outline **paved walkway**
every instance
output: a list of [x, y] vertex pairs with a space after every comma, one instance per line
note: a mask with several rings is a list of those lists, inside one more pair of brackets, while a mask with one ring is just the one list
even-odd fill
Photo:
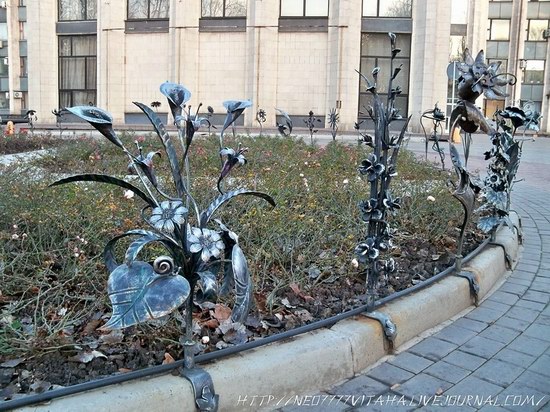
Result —
[[[523, 223], [524, 249], [518, 265], [501, 287], [473, 310], [443, 329], [372, 369], [324, 393], [318, 398], [310, 398], [307, 403], [317, 406], [287, 407], [281, 411], [313, 410], [318, 411], [438, 410], [446, 405], [444, 410], [469, 411], [479, 410], [550, 411], [550, 138], [525, 143], [523, 157], [518, 176], [527, 180], [518, 184], [513, 194], [513, 207], [520, 215]], [[480, 136], [474, 143], [471, 153], [483, 153], [489, 143]], [[484, 169], [485, 165], [480, 155], [471, 158], [470, 169]], [[421, 151], [423, 144], [411, 144], [412, 150]]]

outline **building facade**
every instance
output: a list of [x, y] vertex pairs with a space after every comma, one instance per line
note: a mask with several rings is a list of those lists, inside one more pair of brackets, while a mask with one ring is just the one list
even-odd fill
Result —
[[[450, 109], [453, 103], [453, 85], [447, 79], [448, 65], [467, 47], [475, 52], [486, 48], [488, 58], [506, 60], [502, 66], [522, 79], [510, 91], [509, 103], [528, 99], [547, 111], [545, 84], [550, 84], [546, 67], [547, 41], [539, 32], [548, 21], [547, 1], [431, 0], [62, 0], [39, 0], [26, 10], [28, 21], [24, 36], [28, 37], [28, 96], [17, 105], [11, 95], [8, 107], [13, 114], [27, 106], [37, 111], [40, 123], [56, 123], [51, 110], [74, 105], [93, 104], [108, 110], [118, 124], [146, 123], [140, 111], [131, 101], [160, 102], [159, 114], [167, 116], [168, 109], [158, 90], [160, 84], [167, 80], [183, 84], [193, 93], [191, 104], [196, 107], [199, 102], [212, 106], [221, 120], [225, 111], [221, 102], [230, 99], [251, 99], [254, 106], [240, 119], [245, 126], [255, 126], [255, 110], [263, 107], [270, 123], [275, 124], [276, 107], [288, 112], [299, 127], [310, 110], [323, 119], [333, 107], [339, 111], [341, 130], [352, 130], [355, 122], [366, 117], [364, 106], [370, 102], [356, 69], [369, 76], [374, 66], [380, 67], [379, 90], [384, 95], [389, 69], [389, 31], [396, 32], [401, 50], [398, 63], [403, 65], [397, 82], [403, 91], [396, 102], [403, 116], [412, 115], [411, 130], [418, 131], [420, 114], [437, 103]], [[9, 75], [9, 91], [24, 90], [23, 75], [16, 78]], [[7, 21], [12, 21], [8, 11], [24, 8], [24, 1], [8, 0]], [[27, 51], [19, 39], [17, 48], [13, 46], [14, 59]], [[480, 100], [479, 105], [494, 111], [495, 105]], [[7, 33], [17, 30], [11, 22]]]

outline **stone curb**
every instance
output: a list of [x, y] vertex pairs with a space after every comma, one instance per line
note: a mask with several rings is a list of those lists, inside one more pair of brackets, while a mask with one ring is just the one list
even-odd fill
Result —
[[[319, 392], [354, 376], [390, 352], [379, 322], [362, 316], [340, 322], [329, 329], [322, 329], [242, 353], [201, 366], [211, 374], [216, 391], [220, 396], [220, 411], [244, 411], [271, 410], [281, 408], [294, 395]], [[82, 412], [151, 410], [156, 411], [194, 411], [194, 399], [191, 386], [186, 380], [176, 376], [164, 375], [111, 386], [51, 401], [49, 404], [35, 405], [21, 409], [25, 411], [62, 411], [77, 410]], [[395, 344], [397, 348], [427, 330], [449, 319], [472, 305], [468, 280], [455, 276], [448, 276], [442, 280], [411, 295], [400, 298], [377, 309], [389, 315], [396, 324], [398, 332]], [[504, 255], [504, 249], [516, 262], [519, 250], [518, 234], [503, 226], [497, 233], [496, 241], [505, 247], [489, 246], [481, 253], [465, 265], [464, 269], [474, 273], [480, 287], [479, 298], [484, 298], [507, 271]], [[518, 216], [511, 214], [512, 222], [519, 228]], [[268, 395], [272, 397], [267, 408]]]

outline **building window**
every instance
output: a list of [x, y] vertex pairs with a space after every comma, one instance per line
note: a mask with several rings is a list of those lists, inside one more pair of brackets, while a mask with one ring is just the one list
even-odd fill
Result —
[[19, 22], [19, 40], [26, 40], [26, 32], [27, 22]]
[[204, 17], [246, 17], [246, 0], [201, 0], [201, 16]]
[[24, 7], [28, 4], [26, 4], [27, 2], [27, 0], [19, 0], [19, 6]]
[[92, 20], [96, 20], [97, 16], [97, 0], [59, 0], [59, 21], [75, 21]]
[[[390, 73], [390, 65], [391, 59], [389, 53], [390, 40], [387, 34], [377, 33], [362, 33], [361, 44], [361, 56], [360, 71], [368, 78], [372, 78], [371, 72], [374, 67], [380, 67], [380, 71], [378, 75], [377, 90], [383, 101], [387, 98], [389, 79], [392, 73]], [[398, 67], [402, 64], [402, 69], [393, 83], [393, 87], [400, 86], [403, 92], [395, 98], [395, 107], [399, 110], [399, 114], [404, 117], [408, 115], [408, 101], [409, 83], [410, 63], [411, 35], [407, 34], [399, 34], [397, 37], [397, 47], [402, 51], [394, 61], [394, 68]], [[359, 119], [368, 117], [365, 111], [365, 107], [371, 105], [372, 95], [366, 91], [366, 85], [361, 78], [360, 83]]]
[[7, 23], [3, 22], [5, 23], [0, 23], [0, 40], [7, 40], [8, 38], [8, 30]]
[[544, 72], [545, 60], [527, 60], [525, 68], [523, 75], [523, 84], [542, 84], [544, 81]]
[[489, 40], [509, 40], [510, 28], [510, 19], [491, 19], [490, 21], [489, 36]]
[[128, 19], [169, 19], [169, 0], [128, 0]]
[[60, 107], [67, 107], [81, 105], [96, 104], [96, 74], [97, 70], [96, 57], [96, 36], [59, 36], [59, 101]]
[[363, 4], [362, 17], [401, 17], [408, 18], [412, 17], [412, 0], [363, 0]]
[[543, 32], [548, 29], [548, 20], [528, 20], [528, 28], [527, 41], [543, 41], [547, 40], [543, 37]]
[[469, 0], [453, 0], [451, 8], [451, 24], [464, 24], [464, 25], [468, 23], [468, 8]]
[[466, 36], [458, 35], [450, 35], [450, 46], [449, 61], [462, 61], [466, 47]]
[[0, 57], [0, 76], [3, 77], [8, 77], [9, 73], [8, 57]]
[[329, 5], [328, 0], [281, 0], [280, 17], [328, 17]]
[[20, 76], [23, 77], [28, 77], [28, 68], [27, 57], [20, 57]]

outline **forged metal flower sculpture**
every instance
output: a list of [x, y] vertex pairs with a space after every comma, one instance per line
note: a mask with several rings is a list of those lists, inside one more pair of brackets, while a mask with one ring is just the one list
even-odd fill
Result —
[[276, 108], [275, 109], [279, 114], [281, 116], [284, 118], [285, 123], [278, 123], [276, 120], [276, 125], [280, 134], [283, 136], [290, 136], [292, 132], [293, 127], [293, 123], [289, 115], [284, 111], [280, 109]]
[[35, 133], [34, 132], [34, 122], [38, 121], [37, 120], [36, 111], [32, 109], [28, 109], [25, 115], [25, 119], [26, 119], [31, 131], [31, 134]]
[[313, 145], [313, 135], [319, 131], [315, 128], [315, 122], [319, 122], [320, 123], [322, 121], [314, 116], [314, 113], [311, 109], [308, 114], [308, 118], [304, 120], [305, 123], [308, 128], [310, 135], [310, 140]]
[[[210, 224], [214, 214], [219, 208], [237, 196], [250, 195], [264, 199], [274, 206], [274, 200], [267, 194], [242, 188], [220, 194], [207, 208], [201, 211], [193, 196], [189, 171], [188, 155], [193, 136], [203, 120], [191, 114], [190, 108], [185, 112], [182, 107], [191, 97], [190, 92], [181, 85], [165, 82], [161, 87], [161, 92], [166, 95], [178, 130], [178, 134], [184, 159], [179, 159], [174, 143], [157, 114], [143, 103], [135, 103], [148, 117], [166, 152], [175, 188], [161, 188], [152, 168], [152, 160], [157, 151], [144, 157], [139, 146], [137, 156], [128, 150], [112, 128], [112, 116], [99, 108], [84, 106], [68, 108], [71, 113], [87, 121], [128, 156], [132, 170], [137, 174], [143, 189], [116, 177], [99, 174], [77, 175], [54, 182], [51, 186], [80, 181], [92, 181], [113, 184], [131, 191], [146, 204], [140, 213], [151, 230], [138, 229], [129, 231], [112, 239], [105, 247], [104, 254], [105, 262], [109, 271], [108, 292], [113, 308], [112, 316], [102, 329], [119, 329], [164, 316], [184, 306], [185, 310], [184, 375], [195, 384], [193, 376], [185, 371], [194, 367], [194, 358], [192, 332], [192, 318], [194, 295], [215, 299], [219, 292], [226, 294], [234, 287], [236, 298], [231, 318], [232, 322], [243, 322], [246, 318], [251, 300], [252, 286], [246, 259], [238, 241], [238, 237], [218, 220], [212, 229]], [[153, 264], [137, 260], [143, 248], [154, 243], [162, 245], [170, 255], [158, 257]], [[245, 149], [223, 149], [221, 154], [227, 156], [226, 165], [220, 173], [219, 183], [236, 163], [244, 163], [242, 155]], [[115, 255], [114, 246], [121, 238], [134, 237], [127, 250], [123, 262], [119, 263]], [[242, 103], [227, 105], [235, 110], [230, 113], [233, 120], [248, 106]], [[223, 272], [223, 283], [219, 289], [217, 278]], [[213, 388], [208, 389], [212, 394], [210, 407], [214, 407]], [[198, 403], [202, 394], [196, 394]], [[182, 171], [181, 162], [186, 166]]]
[[[445, 114], [440, 110], [436, 104], [433, 109], [423, 112], [420, 119], [420, 123], [424, 133], [425, 137], [425, 155], [426, 161], [428, 156], [428, 141], [433, 140], [434, 142], [432, 146], [433, 150], [438, 153], [442, 165], [442, 169], [445, 170], [445, 154], [444, 150], [440, 147], [439, 143], [440, 139], [443, 134], [443, 128], [442, 124], [445, 120]], [[425, 127], [423, 123], [423, 119], [427, 119], [432, 121], [432, 134], [428, 137]]]
[[488, 166], [488, 173], [484, 181], [483, 194], [486, 201], [477, 211], [489, 211], [489, 216], [481, 217], [477, 226], [485, 232], [489, 232], [493, 235], [496, 228], [501, 222], [505, 222], [509, 227], [514, 227], [508, 217], [510, 207], [511, 193], [519, 165], [522, 151], [522, 142], [515, 140], [515, 133], [518, 128], [527, 124], [529, 120], [522, 109], [515, 107], [507, 107], [503, 110], [498, 110], [495, 114], [496, 128], [491, 135], [492, 149], [485, 153], [485, 160], [492, 160]]
[[266, 113], [264, 109], [259, 108], [256, 114], [256, 120], [259, 124], [260, 128], [260, 138], [262, 135], [263, 127], [263, 123], [267, 122], [266, 121]]
[[329, 117], [328, 122], [331, 130], [331, 134], [334, 142], [335, 138], [336, 140], [337, 131], [338, 133], [339, 121], [339, 115], [336, 110], [336, 108], [332, 108], [329, 113]]
[[220, 151], [223, 147], [223, 139], [224, 131], [231, 125], [233, 128], [233, 136], [235, 136], [234, 123], [241, 115], [247, 107], [253, 106], [251, 100], [229, 100], [223, 102], [223, 106], [227, 109], [227, 115], [222, 130], [220, 134]]
[[[400, 199], [391, 197], [390, 184], [392, 179], [396, 174], [396, 164], [400, 148], [411, 117], [407, 117], [398, 136], [392, 136], [389, 129], [390, 124], [395, 120], [402, 118], [395, 106], [395, 97], [402, 92], [399, 86], [393, 88], [393, 83], [402, 67], [394, 67], [394, 60], [400, 51], [396, 45], [396, 34], [389, 33], [391, 48], [390, 73], [388, 88], [389, 92], [385, 107], [377, 91], [377, 84], [380, 68], [376, 67], [372, 70], [373, 82], [361, 73], [358, 72], [367, 85], [367, 90], [372, 94], [372, 106], [366, 107], [366, 111], [374, 122], [375, 132], [373, 137], [364, 132], [360, 132], [360, 142], [364, 143], [372, 149], [365, 160], [363, 160], [358, 168], [359, 173], [367, 178], [370, 185], [370, 197], [359, 204], [362, 219], [367, 225], [365, 240], [359, 243], [355, 249], [359, 261], [366, 266], [365, 271], [368, 293], [374, 302], [376, 287], [381, 276], [389, 276], [396, 270], [394, 260], [390, 258], [379, 260], [381, 252], [388, 252], [392, 247], [391, 239], [392, 235], [387, 219], [388, 215], [400, 208]], [[356, 130], [361, 126], [357, 123]]]

